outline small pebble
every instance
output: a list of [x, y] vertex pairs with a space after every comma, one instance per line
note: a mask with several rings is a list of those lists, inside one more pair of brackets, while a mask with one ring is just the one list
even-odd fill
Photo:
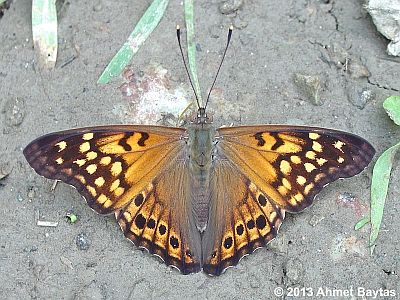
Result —
[[[21, 124], [24, 118], [26, 113], [25, 110], [25, 102], [23, 98], [13, 97], [8, 100], [5, 104], [3, 111], [5, 115], [4, 117], [4, 121], [6, 126], [17, 126]], [[8, 133], [10, 132], [6, 132], [4, 133]]]
[[34, 187], [29, 187], [27, 196], [31, 199], [35, 197], [35, 194], [36, 192]]
[[304, 272], [304, 268], [301, 261], [299, 259], [295, 258], [290, 258], [286, 263], [284, 267], [286, 280], [288, 285], [293, 285], [298, 284], [303, 280]]
[[312, 104], [317, 106], [323, 104], [323, 102], [320, 97], [321, 87], [321, 81], [319, 77], [318, 76], [314, 76], [306, 75], [298, 73], [294, 73], [294, 82], [298, 88], [299, 88]]
[[365, 65], [363, 65], [360, 61], [356, 60], [350, 60], [349, 64], [348, 65], [348, 70], [352, 78], [365, 78], [370, 76], [371, 74]]
[[90, 246], [90, 241], [85, 233], [81, 233], [77, 235], [76, 240], [76, 244], [79, 250], [88, 250]]
[[93, 11], [97, 12], [102, 10], [103, 8], [102, 2], [101, 1], [97, 1], [94, 5], [93, 7]]
[[240, 9], [243, 4], [243, 0], [227, 0], [229, 1], [224, 1], [220, 4], [219, 9], [219, 11], [223, 14], [230, 14], [235, 12]]

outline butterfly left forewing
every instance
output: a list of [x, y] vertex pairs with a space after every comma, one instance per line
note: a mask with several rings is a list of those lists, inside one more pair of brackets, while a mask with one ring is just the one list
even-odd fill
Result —
[[284, 126], [264, 125], [262, 126], [249, 126], [226, 128], [219, 128], [220, 138], [217, 149], [219, 153], [235, 164], [241, 172], [247, 175], [252, 182], [280, 207], [291, 212], [298, 212], [311, 204], [316, 194], [327, 184], [341, 178], [351, 177], [361, 172], [370, 162], [375, 152], [374, 148], [365, 140], [353, 134], [334, 130], [310, 127], [294, 126]]
[[96, 127], [76, 129], [48, 134], [33, 141], [24, 149], [24, 155], [29, 163], [37, 173], [47, 178], [60, 180], [75, 187], [83, 195], [90, 207], [100, 213], [107, 214], [119, 209], [128, 203], [145, 188], [161, 169], [169, 164], [183, 151], [185, 144], [181, 139], [185, 129], [150, 126], [121, 126]]

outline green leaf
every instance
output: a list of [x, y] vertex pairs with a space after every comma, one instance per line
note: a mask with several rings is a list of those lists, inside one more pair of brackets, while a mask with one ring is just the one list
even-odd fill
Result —
[[389, 148], [379, 157], [374, 166], [371, 187], [371, 229], [369, 245], [371, 248], [371, 255], [375, 245], [376, 240], [378, 236], [383, 216], [385, 201], [386, 199], [392, 166], [395, 155], [400, 146], [400, 143], [399, 143]]
[[396, 125], [400, 125], [400, 96], [392, 96], [390, 97], [389, 97], [384, 101], [383, 106], [389, 116], [394, 122]]
[[32, 0], [32, 33], [35, 51], [38, 58], [39, 65], [46, 68], [54, 68], [56, 62], [58, 45], [57, 30], [57, 16], [55, 0]]
[[71, 224], [73, 224], [78, 220], [77, 216], [73, 213], [68, 213], [67, 212], [66, 217]]
[[0, 0], [0, 6], [7, 1], [5, 0]]
[[122, 71], [129, 63], [132, 58], [137, 52], [149, 36], [157, 26], [165, 12], [167, 6], [170, 0], [154, 0], [152, 3], [143, 15], [130, 35], [127, 40], [111, 61], [103, 72], [98, 80], [98, 84], [106, 84], [114, 77], [120, 75]]
[[188, 62], [192, 80], [195, 88], [195, 92], [201, 105], [202, 105], [201, 89], [199, 83], [197, 74], [196, 55], [195, 35], [194, 32], [194, 11], [193, 0], [185, 0], [184, 4], [185, 14], [185, 19], [187, 34], [187, 40]]
[[354, 230], [359, 230], [364, 227], [364, 226], [370, 222], [370, 218], [371, 217], [367, 216], [363, 218], [356, 223], [354, 227]]

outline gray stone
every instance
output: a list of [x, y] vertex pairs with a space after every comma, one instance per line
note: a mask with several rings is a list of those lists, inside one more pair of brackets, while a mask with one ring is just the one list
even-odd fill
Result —
[[240, 9], [243, 4], [243, 0], [229, 0], [221, 3], [219, 7], [219, 11], [223, 14], [231, 14], [235, 12]]
[[366, 3], [366, 8], [379, 32], [385, 36], [388, 39], [392, 41], [389, 45], [387, 50], [390, 55], [396, 56], [400, 56], [400, 28], [400, 1], [396, 0], [369, 0], [367, 4]]
[[298, 73], [294, 73], [294, 82], [296, 85], [312, 104], [316, 105], [320, 105], [324, 104], [320, 97], [321, 86], [321, 82], [319, 77], [318, 76], [314, 76], [306, 75]]

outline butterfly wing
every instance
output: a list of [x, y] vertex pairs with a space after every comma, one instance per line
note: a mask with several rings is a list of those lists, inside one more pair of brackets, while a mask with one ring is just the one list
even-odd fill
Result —
[[280, 207], [290, 212], [298, 212], [309, 206], [318, 192], [327, 184], [341, 178], [351, 177], [361, 172], [370, 162], [375, 152], [374, 148], [365, 139], [352, 134], [335, 130], [297, 126], [247, 126], [232, 128], [222, 128], [218, 130], [221, 137], [221, 141], [218, 146], [220, 152], [236, 165], [249, 179]]
[[23, 150], [27, 160], [37, 173], [47, 178], [60, 180], [75, 187], [84, 197], [90, 207], [100, 214], [108, 214], [114, 212], [124, 234], [138, 246], [145, 248], [162, 258], [169, 265], [174, 265], [185, 273], [200, 271], [200, 237], [196, 229], [192, 229], [190, 200], [186, 198], [189, 194], [186, 143], [182, 138], [185, 134], [185, 129], [153, 126], [115, 126], [84, 128], [48, 134], [33, 141]]
[[374, 148], [365, 140], [352, 134], [334, 130], [296, 126], [247, 126], [218, 129], [219, 136], [213, 168], [211, 192], [213, 203], [210, 209], [210, 225], [205, 232], [203, 253], [204, 269], [207, 273], [218, 275], [226, 268], [236, 264], [241, 257], [268, 243], [275, 236], [284, 216], [284, 211], [299, 212], [311, 204], [315, 196], [325, 185], [338, 179], [354, 176], [363, 170], [371, 160], [375, 152]]
[[203, 237], [202, 252], [203, 270], [210, 275], [220, 275], [226, 268], [236, 265], [242, 257], [252, 252], [256, 249], [264, 246], [276, 236], [279, 228], [285, 216], [285, 211], [279, 207], [274, 203], [251, 182], [248, 177], [237, 168], [232, 161], [222, 158], [214, 162], [211, 178], [211, 182], [210, 193], [212, 198], [211, 205], [209, 212], [209, 222]]

